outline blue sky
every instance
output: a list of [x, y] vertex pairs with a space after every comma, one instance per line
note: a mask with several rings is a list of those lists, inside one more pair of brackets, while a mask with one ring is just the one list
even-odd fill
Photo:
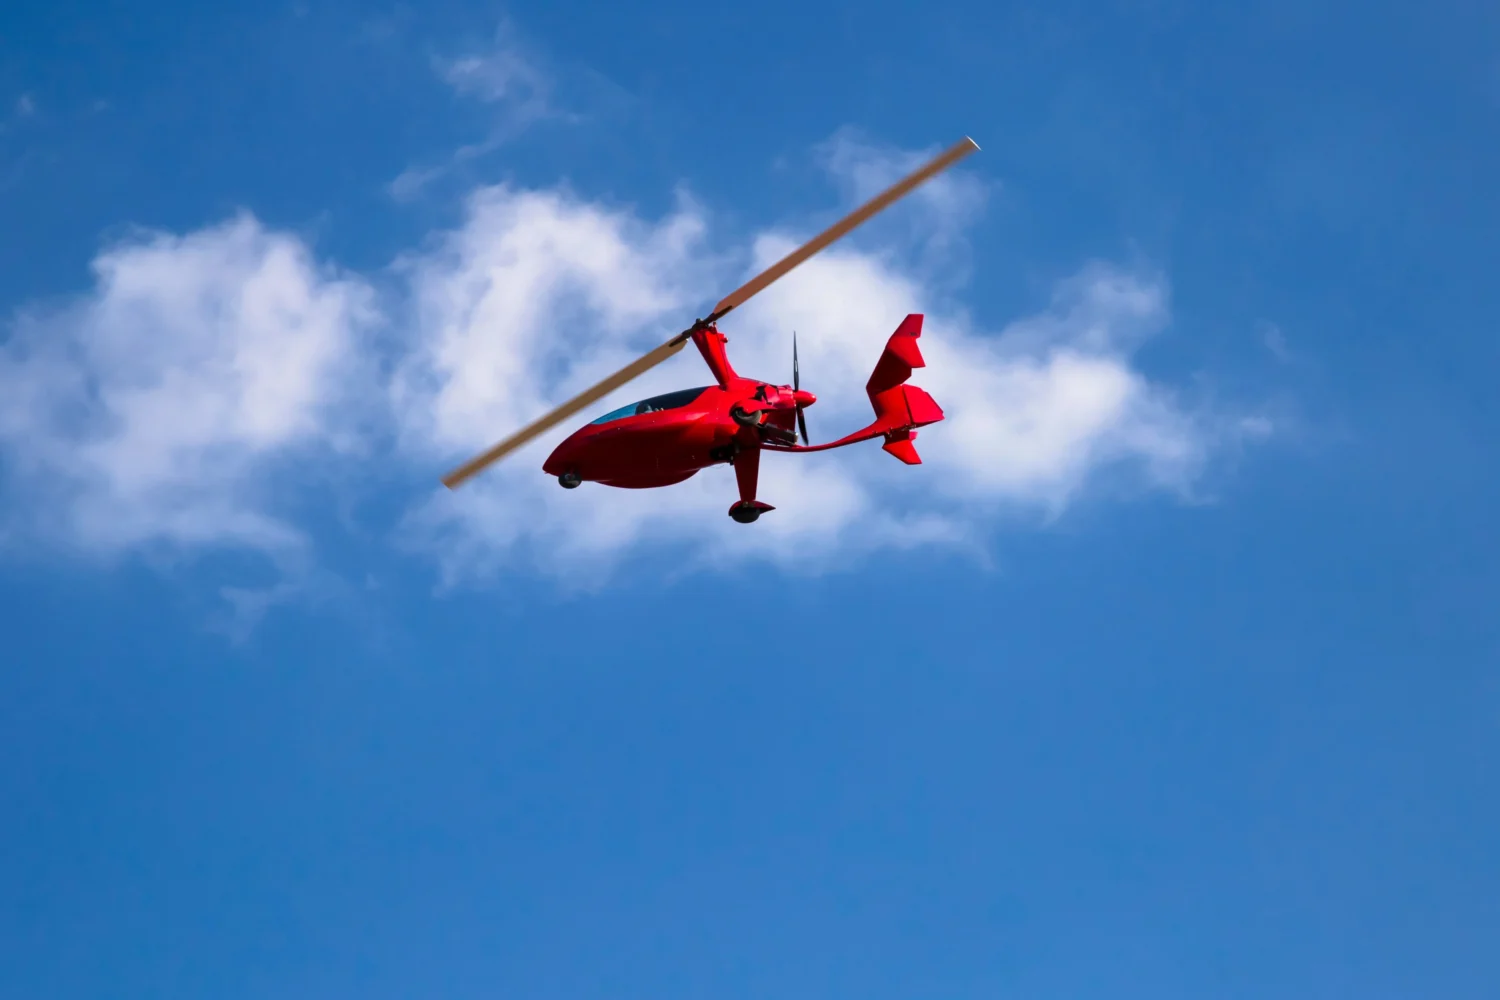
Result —
[[[1495, 241], [1500, 215], [1500, 15], [1480, 4], [797, 4], [602, 6], [11, 3], [0, 14], [0, 613], [8, 643], [0, 683], [0, 997], [565, 997], [1490, 998], [1500, 989], [1500, 807], [1494, 767], [1500, 688]], [[924, 385], [950, 413], [920, 438], [926, 465], [907, 469], [875, 448], [767, 466], [764, 497], [779, 508], [752, 527], [730, 522], [731, 478], [711, 472], [660, 495], [559, 490], [539, 474], [544, 442], [457, 495], [436, 487], [442, 470], [705, 310], [762, 262], [919, 156], [967, 133], [984, 151], [724, 324], [740, 368], [786, 380], [796, 328], [815, 438], [860, 425], [863, 378], [906, 311], [926, 312]], [[704, 379], [685, 354], [618, 399]]]

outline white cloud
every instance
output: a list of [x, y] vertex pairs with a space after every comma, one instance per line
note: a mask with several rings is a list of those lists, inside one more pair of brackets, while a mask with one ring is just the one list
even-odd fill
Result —
[[288, 483], [267, 479], [278, 460], [297, 454], [312, 462], [354, 445], [361, 330], [374, 320], [372, 293], [363, 281], [321, 269], [298, 238], [268, 231], [248, 215], [185, 237], [148, 234], [111, 248], [94, 261], [95, 291], [59, 310], [20, 316], [0, 350], [0, 445], [8, 462], [16, 514], [28, 535], [65, 539], [90, 552], [108, 553], [157, 544], [176, 550], [229, 546], [285, 557], [304, 543], [302, 530], [274, 512]]
[[657, 226], [645, 224], [624, 213], [584, 203], [562, 191], [516, 191], [503, 186], [479, 190], [471, 199], [467, 226], [440, 239], [433, 248], [398, 262], [411, 293], [410, 350], [394, 386], [405, 426], [442, 448], [472, 443], [474, 431], [521, 420], [560, 387], [572, 392], [629, 360], [645, 328], [687, 308], [691, 279], [703, 271], [700, 242], [705, 223], [689, 203]]
[[[1131, 366], [1133, 350], [1168, 322], [1167, 288], [1155, 277], [1094, 265], [1061, 286], [1051, 309], [994, 333], [973, 327], [958, 311], [932, 302], [911, 274], [884, 257], [844, 247], [812, 260], [722, 323], [737, 368], [768, 380], [789, 381], [791, 330], [799, 331], [804, 383], [820, 396], [808, 415], [815, 439], [831, 439], [869, 422], [869, 404], [862, 388], [889, 334], [909, 311], [927, 314], [922, 348], [930, 365], [912, 378], [935, 395], [949, 419], [921, 433], [922, 468], [904, 467], [874, 445], [803, 457], [768, 455], [763, 462], [761, 496], [781, 509], [747, 529], [724, 516], [736, 495], [731, 471], [716, 467], [667, 490], [638, 492], [592, 486], [564, 494], [538, 469], [545, 456], [573, 428], [560, 427], [453, 495], [439, 489], [408, 521], [452, 581], [523, 557], [558, 575], [597, 580], [599, 568], [637, 545], [676, 546], [695, 564], [712, 566], [758, 556], [791, 568], [817, 568], [877, 547], [972, 541], [1000, 509], [1060, 511], [1100, 468], [1124, 465], [1150, 486], [1179, 490], [1193, 482], [1216, 431]], [[655, 225], [575, 199], [496, 188], [481, 194], [467, 223], [435, 252], [412, 262], [419, 301], [417, 375], [402, 380], [399, 396], [412, 454], [441, 453], [446, 463], [464, 458], [657, 343], [691, 320], [690, 290], [726, 289], [791, 249], [803, 236], [769, 233], [756, 240], [751, 260], [733, 272], [700, 257], [705, 221], [690, 207]], [[690, 349], [618, 394], [618, 402], [709, 379]]]
[[[724, 321], [738, 369], [777, 382], [790, 381], [791, 331], [798, 331], [804, 383], [820, 400], [807, 414], [814, 439], [832, 440], [871, 419], [863, 386], [889, 334], [909, 311], [927, 314], [921, 346], [929, 364], [911, 380], [933, 393], [949, 418], [920, 432], [923, 467], [905, 467], [872, 443], [810, 456], [766, 455], [760, 494], [779, 509], [746, 527], [725, 516], [736, 494], [732, 471], [720, 466], [667, 490], [626, 491], [592, 485], [564, 493], [539, 466], [572, 427], [560, 427], [453, 494], [436, 484], [444, 470], [675, 333], [721, 294], [811, 233], [763, 232], [733, 257], [710, 250], [708, 216], [686, 196], [660, 220], [565, 191], [492, 187], [474, 192], [463, 224], [393, 262], [388, 311], [378, 316], [371, 282], [320, 266], [296, 236], [268, 231], [248, 216], [181, 238], [155, 235], [113, 248], [97, 260], [95, 292], [63, 311], [20, 318], [0, 351], [0, 446], [10, 468], [14, 512], [87, 550], [115, 552], [165, 543], [183, 550], [225, 545], [284, 557], [307, 543], [293, 513], [292, 490], [336, 456], [363, 448], [365, 459], [419, 472], [432, 489], [409, 497], [394, 532], [399, 545], [434, 561], [449, 584], [526, 566], [579, 586], [606, 580], [608, 566], [643, 550], [671, 552], [686, 570], [740, 567], [749, 558], [808, 573], [884, 548], [941, 545], [973, 552], [1002, 516], [1055, 517], [1106, 471], [1151, 489], [1187, 492], [1224, 435], [1257, 436], [1267, 427], [1193, 411], [1137, 367], [1134, 352], [1169, 323], [1169, 291], [1161, 277], [1093, 263], [1062, 284], [1040, 313], [991, 331], [925, 285], [904, 258], [847, 243], [814, 259]], [[599, 406], [710, 380], [691, 348]], [[950, 240], [965, 214], [942, 218], [943, 198], [964, 198], [962, 186], [932, 203], [931, 233]], [[274, 589], [235, 596], [251, 615], [291, 593]], [[385, 322], [395, 337], [378, 350], [369, 333]], [[393, 429], [388, 438], [365, 433], [373, 423]]]

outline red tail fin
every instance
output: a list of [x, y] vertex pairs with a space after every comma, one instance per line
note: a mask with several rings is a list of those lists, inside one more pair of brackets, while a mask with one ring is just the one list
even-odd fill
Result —
[[905, 383], [915, 368], [926, 367], [916, 341], [921, 335], [923, 314], [909, 314], [892, 335], [867, 385], [867, 391], [876, 414], [875, 428], [884, 434], [886, 441], [883, 449], [907, 464], [920, 464], [921, 460], [912, 442], [917, 437], [914, 429], [944, 419], [942, 410], [925, 390]]

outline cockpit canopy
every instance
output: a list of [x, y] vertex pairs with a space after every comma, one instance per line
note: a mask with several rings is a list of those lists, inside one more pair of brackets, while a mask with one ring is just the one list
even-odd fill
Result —
[[632, 416], [683, 407], [693, 402], [709, 388], [705, 386], [660, 395], [613, 410], [591, 422], [595, 425], [602, 424]]

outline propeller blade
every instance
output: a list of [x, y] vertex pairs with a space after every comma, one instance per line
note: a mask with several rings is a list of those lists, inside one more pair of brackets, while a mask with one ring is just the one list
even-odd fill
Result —
[[[879, 194], [793, 252], [722, 299], [711, 314], [616, 373], [560, 406], [447, 474], [441, 482], [453, 489], [573, 414], [634, 379], [679, 351], [695, 331], [706, 328], [817, 253], [839, 239], [925, 182], [979, 148], [972, 139], [966, 137], [925, 165]], [[794, 380], [796, 362], [794, 346]]]
[[809, 258], [839, 239], [934, 176], [950, 167], [979, 148], [971, 138], [966, 137], [922, 167], [894, 184], [745, 284], [720, 301], [713, 312], [716, 318], [739, 306]]
[[447, 474], [441, 481], [450, 489], [454, 489], [482, 470], [580, 410], [637, 377], [682, 349], [687, 339], [679, 335], [608, 377]]
[[[800, 389], [800, 375], [796, 337], [796, 333], [794, 329], [793, 338], [793, 384], [794, 392]], [[804, 445], [810, 444], [804, 413], [804, 408], [800, 405], [796, 405], [797, 424]]]

